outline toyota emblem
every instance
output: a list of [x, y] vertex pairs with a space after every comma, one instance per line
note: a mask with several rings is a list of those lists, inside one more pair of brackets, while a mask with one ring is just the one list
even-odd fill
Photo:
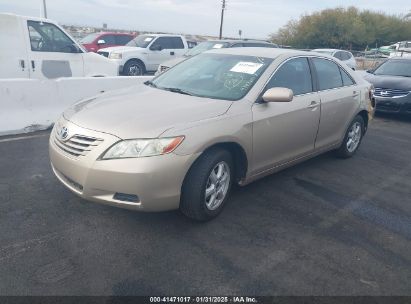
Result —
[[61, 140], [63, 140], [67, 139], [69, 134], [68, 129], [67, 127], [63, 127], [58, 130], [57, 134]]

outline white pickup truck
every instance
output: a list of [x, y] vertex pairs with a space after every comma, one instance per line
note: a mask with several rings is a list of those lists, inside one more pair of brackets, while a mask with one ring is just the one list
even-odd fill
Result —
[[177, 35], [157, 34], [145, 34], [137, 37], [131, 41], [125, 46], [105, 48], [98, 51], [98, 54], [107, 57], [119, 65], [119, 73], [123, 75], [132, 76], [137, 76], [145, 74], [147, 72], [155, 72], [161, 63], [171, 59], [183, 56], [189, 48], [185, 37]]
[[0, 13], [0, 78], [21, 78], [44, 79], [53, 79], [63, 77], [86, 77], [91, 76], [98, 77], [118, 75], [118, 65], [113, 62], [94, 53], [88, 53], [67, 33], [53, 21], [46, 19], [21, 16], [10, 14]]

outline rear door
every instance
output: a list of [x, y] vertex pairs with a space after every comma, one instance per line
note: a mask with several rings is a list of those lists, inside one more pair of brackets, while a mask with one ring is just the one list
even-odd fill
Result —
[[62, 77], [84, 77], [83, 53], [77, 46], [73, 40], [69, 37], [58, 27], [51, 23], [28, 20], [25, 30], [26, 35], [29, 45], [29, 49], [28, 53], [29, 61], [30, 77], [38, 79], [52, 79]]
[[278, 164], [286, 162], [311, 153], [314, 151], [314, 147], [316, 136], [318, 131], [320, 116], [320, 99], [318, 94], [314, 89], [309, 62], [307, 58], [303, 57], [299, 57], [290, 59], [281, 65], [273, 75], [263, 91], [264, 92], [273, 87], [283, 87], [291, 89], [294, 93], [294, 97], [291, 102], [263, 103], [257, 103], [253, 105], [253, 156], [255, 173], [269, 169]]
[[315, 69], [318, 82], [318, 88], [321, 100], [321, 120], [318, 134], [316, 142], [316, 148], [321, 148], [330, 146], [339, 143], [343, 137], [350, 121], [359, 107], [360, 103], [360, 92], [351, 76], [345, 70], [332, 60], [325, 58], [312, 58], [313, 65]]
[[15, 16], [11, 15], [0, 15], [0, 68], [0, 78], [29, 78], [29, 65], [27, 49], [28, 47], [24, 38], [21, 20]]

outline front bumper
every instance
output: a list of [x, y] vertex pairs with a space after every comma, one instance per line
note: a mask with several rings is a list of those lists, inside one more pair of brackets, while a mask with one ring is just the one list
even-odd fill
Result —
[[[180, 156], [173, 153], [156, 157], [136, 158], [112, 160], [98, 160], [99, 156], [106, 151], [109, 147], [120, 139], [114, 136], [81, 128], [65, 120], [64, 125], [70, 130], [70, 134], [77, 134], [102, 139], [99, 145], [94, 147], [83, 156], [73, 156], [60, 148], [56, 135], [57, 125], [51, 132], [49, 150], [52, 169], [59, 180], [74, 193], [87, 200], [128, 209], [146, 211], [162, 211], [178, 209], [179, 205], [181, 188], [186, 174], [197, 155]], [[139, 199], [131, 202], [123, 198], [132, 196]]]
[[397, 98], [387, 98], [375, 96], [376, 104], [376, 111], [379, 112], [392, 113], [411, 114], [411, 93], [403, 97]]

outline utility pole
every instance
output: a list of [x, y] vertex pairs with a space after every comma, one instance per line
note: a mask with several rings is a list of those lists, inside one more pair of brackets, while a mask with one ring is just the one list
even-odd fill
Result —
[[226, 8], [226, 0], [222, 0], [222, 7], [221, 16], [220, 31], [219, 38], [221, 41], [222, 37], [223, 26], [224, 16], [224, 12]]
[[48, 19], [47, 18], [47, 13], [46, 0], [43, 0], [43, 10], [44, 18]]

